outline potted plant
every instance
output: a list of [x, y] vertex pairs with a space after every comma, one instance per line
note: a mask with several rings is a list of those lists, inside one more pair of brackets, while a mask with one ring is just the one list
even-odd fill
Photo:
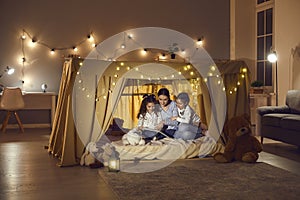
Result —
[[250, 91], [254, 94], [263, 94], [264, 90], [263, 86], [264, 86], [263, 82], [258, 80], [256, 80], [252, 82], [251, 85], [251, 89]]

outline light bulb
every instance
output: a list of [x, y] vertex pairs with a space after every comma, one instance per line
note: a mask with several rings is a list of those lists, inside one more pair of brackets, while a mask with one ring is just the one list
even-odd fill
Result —
[[144, 55], [148, 54], [147, 53], [147, 49], [143, 49], [142, 51], [141, 49], [141, 54]]
[[44, 82], [41, 86], [42, 91], [45, 92], [46, 92], [47, 86], [46, 82], [45, 84]]
[[94, 39], [92, 35], [88, 35], [88, 38], [89, 42], [94, 42]]
[[10, 75], [14, 73], [15, 69], [13, 68], [7, 67], [7, 74]]
[[203, 44], [203, 37], [199, 38], [197, 41], [197, 45], [202, 46]]
[[267, 58], [269, 62], [274, 63], [277, 61], [277, 57], [276, 52], [273, 52], [269, 54]]

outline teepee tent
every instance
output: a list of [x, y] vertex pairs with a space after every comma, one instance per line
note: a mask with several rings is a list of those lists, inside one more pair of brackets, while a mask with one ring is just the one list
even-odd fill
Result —
[[[248, 105], [249, 72], [244, 62], [238, 61], [214, 62], [203, 49], [195, 48], [187, 36], [167, 29], [146, 28], [131, 30], [137, 35], [142, 34], [145, 38], [144, 47], [166, 50], [172, 44], [180, 38], [178, 45], [185, 49], [192, 54], [187, 64], [192, 68], [187, 70], [189, 75], [178, 74], [185, 69], [182, 63], [165, 62], [161, 63], [149, 63], [134, 61], [114, 61], [110, 59], [75, 59], [67, 60], [64, 65], [56, 113], [49, 142], [49, 152], [58, 157], [60, 161], [59, 166], [66, 166], [78, 164], [85, 147], [90, 141], [96, 141], [103, 136], [111, 124], [114, 117], [118, 117], [126, 112], [126, 118], [128, 129], [134, 124], [134, 108], [139, 100], [129, 101], [133, 99], [132, 94], [153, 93], [161, 86], [168, 86], [174, 95], [181, 91], [189, 91], [193, 97], [193, 101], [198, 106], [197, 110], [202, 118], [207, 122], [211, 131], [216, 139], [221, 135], [225, 119], [240, 113], [249, 113]], [[127, 52], [120, 53], [112, 48], [119, 42], [118, 38], [124, 39], [124, 34], [122, 33], [111, 38], [97, 47], [97, 51], [104, 55], [103, 51], [120, 59], [122, 55], [140, 49], [140, 44], [128, 37]], [[132, 105], [128, 112], [121, 109], [130, 104]], [[155, 41], [158, 37], [164, 40]], [[229, 98], [231, 103], [226, 104]], [[91, 52], [92, 58], [95, 52]], [[239, 100], [242, 96], [244, 101]], [[148, 45], [147, 41], [152, 41]], [[151, 35], [147, 34], [150, 30]]]

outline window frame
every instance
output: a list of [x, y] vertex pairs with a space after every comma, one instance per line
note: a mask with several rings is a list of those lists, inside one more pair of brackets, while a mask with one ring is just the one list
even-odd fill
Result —
[[[271, 45], [273, 49], [275, 47], [274, 36], [275, 35], [274, 30], [274, 15], [275, 11], [274, 6], [274, 0], [265, 1], [265, 2], [259, 4], [258, 5], [257, 0], [255, 0], [256, 1], [255, 28], [255, 78], [257, 81], [258, 77], [258, 64], [259, 62], [263, 63], [264, 67], [264, 75], [263, 73], [264, 81], [264, 88], [268, 91], [274, 91], [274, 85], [275, 77], [274, 72], [275, 72], [274, 68], [274, 64], [270, 63], [272, 71], [270, 75], [271, 75], [271, 85], [266, 86], [265, 84], [266, 78], [266, 71], [268, 71], [267, 65], [264, 63], [268, 63], [268, 61], [266, 57], [267, 52], [266, 48], [266, 44], [265, 39], [266, 41], [267, 36], [272, 36], [272, 43]], [[262, 35], [258, 35], [258, 13], [264, 11], [265, 13], [268, 9], [272, 9], [272, 33], [266, 33], [266, 30], [265, 32], [267, 26], [266, 21], [266, 16], [264, 16], [264, 34]], [[264, 47], [263, 51], [264, 53], [264, 57], [262, 60], [257, 58], [259, 57], [258, 53], [258, 39], [260, 38], [264, 38]]]

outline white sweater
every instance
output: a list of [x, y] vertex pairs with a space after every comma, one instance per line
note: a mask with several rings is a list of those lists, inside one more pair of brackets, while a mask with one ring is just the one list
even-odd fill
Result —
[[188, 105], [187, 104], [186, 108], [185, 108], [181, 110], [178, 107], [178, 114], [177, 121], [181, 123], [193, 124], [198, 123], [200, 122], [200, 118], [194, 110]]
[[149, 113], [147, 112], [145, 116], [140, 115], [138, 121], [138, 125], [136, 126], [140, 127], [143, 126], [143, 127], [152, 129], [156, 129], [157, 125], [162, 121], [161, 113], [160, 112], [154, 113], [156, 112]]

